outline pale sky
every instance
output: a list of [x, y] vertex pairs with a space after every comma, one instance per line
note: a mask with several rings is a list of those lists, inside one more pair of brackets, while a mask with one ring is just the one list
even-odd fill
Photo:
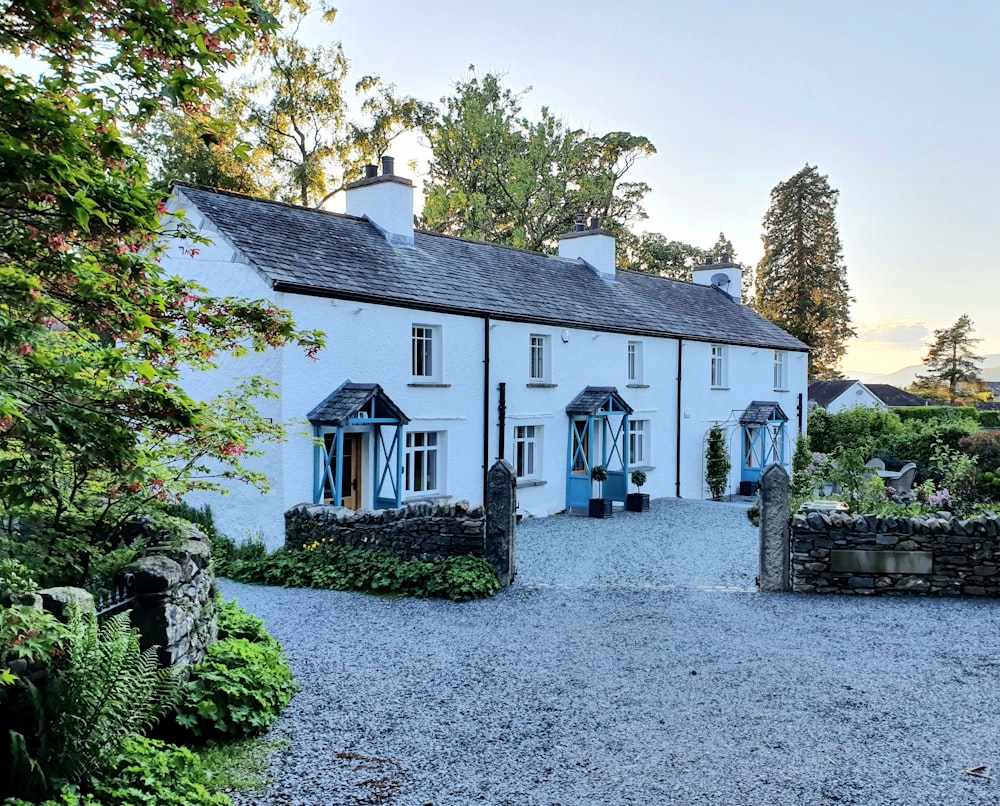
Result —
[[[724, 230], [744, 263], [756, 263], [762, 255], [761, 224], [772, 188], [810, 162], [840, 191], [837, 218], [853, 297], [852, 318], [860, 337], [850, 343], [845, 370], [889, 372], [920, 361], [932, 329], [950, 326], [965, 312], [974, 320], [980, 353], [1000, 353], [1000, 284], [990, 243], [997, 232], [1000, 184], [1000, 68], [994, 46], [1000, 39], [1000, 3], [856, 0], [760, 2], [508, 0], [496, 3], [479, 0], [340, 0], [335, 26], [302, 33], [341, 41], [352, 64], [352, 78], [376, 72], [404, 93], [437, 103], [470, 66], [507, 73], [506, 84], [516, 91], [532, 86], [524, 108], [532, 116], [543, 103], [568, 123], [600, 134], [618, 129], [647, 136], [659, 150], [627, 176], [653, 186], [645, 205], [650, 218], [637, 227], [708, 248]], [[396, 151], [398, 171], [407, 158], [427, 156], [415, 143]]]

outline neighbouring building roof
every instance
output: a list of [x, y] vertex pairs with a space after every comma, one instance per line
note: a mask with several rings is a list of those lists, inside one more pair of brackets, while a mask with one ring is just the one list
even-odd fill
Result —
[[175, 183], [174, 192], [190, 200], [207, 219], [276, 290], [469, 315], [488, 315], [501, 319], [653, 336], [676, 337], [798, 351], [808, 347], [746, 306], [737, 304], [714, 288], [628, 271], [618, 271], [614, 282], [605, 282], [586, 262], [418, 231], [410, 248], [392, 246], [368, 219], [251, 198], [240, 194]]
[[888, 384], [870, 384], [864, 384], [873, 395], [883, 402], [889, 408], [903, 407], [925, 406], [930, 404], [928, 400]]
[[409, 419], [385, 394], [380, 385], [376, 384], [353, 383], [349, 381], [343, 384], [307, 414], [307, 419], [312, 425], [343, 427], [375, 398], [375, 416], [398, 420], [402, 424], [409, 424]]
[[854, 380], [828, 380], [826, 381], [816, 381], [810, 382], [808, 389], [808, 399], [814, 402], [821, 407], [826, 408], [835, 400], [858, 381]]
[[788, 419], [778, 403], [773, 401], [752, 401], [741, 415], [739, 421], [741, 425], [753, 425], [762, 426], [773, 420], [778, 420], [787, 421]]
[[566, 408], [566, 413], [570, 415], [593, 415], [611, 399], [623, 410], [630, 414], [633, 412], [633, 408], [622, 398], [615, 387], [594, 387], [588, 386], [569, 403]]

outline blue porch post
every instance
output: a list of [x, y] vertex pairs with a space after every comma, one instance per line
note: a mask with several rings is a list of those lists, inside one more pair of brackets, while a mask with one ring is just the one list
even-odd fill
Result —
[[323, 469], [323, 463], [322, 456], [325, 452], [322, 442], [321, 430], [319, 426], [313, 426], [314, 448], [314, 481], [313, 504], [321, 503], [322, 497], [323, 480], [325, 476]]
[[338, 427], [336, 434], [336, 452], [337, 460], [335, 476], [334, 506], [338, 507], [342, 506], [343, 460], [343, 436], [344, 432], [342, 427]]
[[403, 480], [402, 458], [403, 460], [402, 431], [402, 425], [397, 425], [395, 434], [396, 456], [396, 481], [395, 485], [396, 499], [396, 509], [401, 506]]

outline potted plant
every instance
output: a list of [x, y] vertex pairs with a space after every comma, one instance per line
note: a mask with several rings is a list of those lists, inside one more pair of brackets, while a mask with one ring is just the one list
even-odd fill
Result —
[[637, 469], [632, 471], [630, 478], [632, 483], [637, 488], [637, 492], [627, 494], [626, 499], [626, 510], [634, 512], [643, 512], [649, 510], [649, 494], [641, 493], [641, 488], [647, 480], [647, 476], [644, 470]]
[[731, 466], [730, 458], [725, 442], [725, 435], [720, 425], [716, 424], [708, 431], [706, 453], [706, 482], [713, 500], [720, 500], [725, 491], [728, 483]]
[[606, 469], [600, 465], [595, 465], [591, 471], [591, 480], [598, 482], [599, 488], [599, 497], [589, 499], [589, 517], [604, 518], [611, 517], [613, 512], [613, 500], [603, 498], [603, 484], [608, 478]]

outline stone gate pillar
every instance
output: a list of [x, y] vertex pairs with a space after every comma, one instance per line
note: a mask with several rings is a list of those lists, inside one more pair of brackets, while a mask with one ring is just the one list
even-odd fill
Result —
[[487, 479], [486, 526], [484, 553], [485, 559], [492, 565], [502, 586], [510, 586], [516, 573], [515, 562], [516, 500], [516, 477], [512, 464], [500, 458], [489, 471]]
[[781, 592], [789, 590], [789, 561], [790, 479], [784, 468], [777, 464], [771, 464], [763, 472], [760, 479], [759, 586], [761, 592]]

